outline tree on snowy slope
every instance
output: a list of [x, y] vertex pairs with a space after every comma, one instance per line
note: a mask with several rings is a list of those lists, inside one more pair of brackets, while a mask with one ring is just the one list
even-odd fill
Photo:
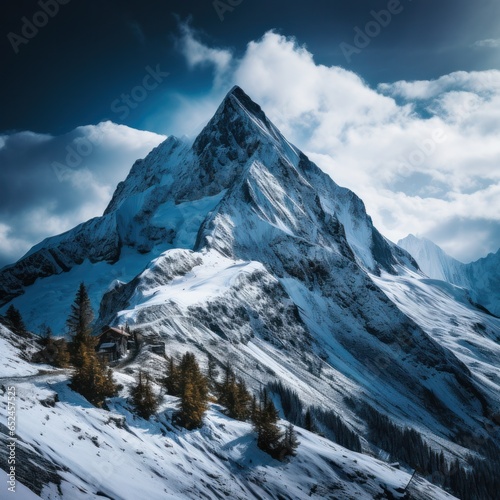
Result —
[[180, 390], [180, 369], [178, 365], [177, 365], [173, 356], [168, 358], [167, 376], [162, 381], [168, 395], [179, 397], [181, 393]]
[[37, 362], [50, 364], [57, 367], [64, 368], [70, 365], [70, 356], [67, 347], [67, 343], [64, 338], [54, 339], [52, 331], [50, 327], [46, 325], [44, 325], [41, 330], [41, 339], [40, 343], [42, 344], [43, 348], [34, 355], [31, 362]]
[[283, 435], [278, 425], [278, 420], [279, 414], [267, 390], [263, 389], [260, 394], [260, 399], [258, 404], [254, 396], [251, 403], [251, 417], [254, 429], [257, 433], [257, 444], [260, 449], [277, 459], [282, 460], [288, 456], [295, 456], [298, 445], [297, 434], [294, 428], [293, 424], [289, 423]]
[[208, 376], [210, 390], [217, 393], [218, 385], [217, 379], [218, 375], [217, 364], [215, 357], [210, 353], [208, 353], [207, 378]]
[[247, 420], [250, 415], [250, 404], [252, 399], [251, 395], [248, 391], [245, 382], [241, 379], [237, 380], [235, 374], [228, 364], [226, 367], [224, 373], [224, 379], [222, 383], [218, 385], [217, 391], [218, 397], [218, 403], [225, 407], [228, 416], [235, 419], [243, 421]]
[[85, 351], [94, 350], [95, 340], [91, 334], [92, 330], [91, 325], [94, 319], [94, 315], [89, 297], [83, 281], [79, 287], [74, 302], [71, 306], [71, 311], [66, 323], [68, 331], [72, 338], [71, 347], [71, 361], [77, 368], [82, 366]]
[[316, 432], [316, 431], [313, 419], [310, 408], [308, 408], [305, 415], [304, 420], [304, 428], [309, 431], [312, 432]]
[[194, 354], [188, 352], [184, 354], [179, 366], [179, 374], [180, 402], [179, 409], [175, 416], [175, 422], [189, 430], [201, 427], [203, 423], [203, 417], [205, 412], [208, 408], [208, 380], [202, 373]]
[[94, 315], [85, 285], [81, 282], [67, 321], [68, 330], [72, 337], [71, 353], [72, 361], [76, 368], [71, 380], [71, 388], [81, 394], [90, 402], [96, 406], [102, 407], [106, 397], [110, 397], [116, 394], [117, 388], [113, 380], [111, 369], [107, 368], [97, 357], [95, 350], [95, 341], [91, 334], [91, 326]]
[[72, 377], [71, 388], [85, 397], [90, 402], [96, 406], [103, 407], [106, 397], [110, 397], [115, 395], [117, 391], [117, 387], [114, 382], [111, 369], [106, 367], [97, 357], [94, 349], [85, 346], [83, 343], [79, 349], [79, 357], [81, 364], [75, 371]]
[[5, 320], [4, 322], [8, 328], [19, 335], [23, 336], [27, 334], [27, 330], [21, 314], [19, 310], [12, 304], [11, 304], [7, 310], [5, 316]]
[[137, 384], [131, 390], [132, 401], [137, 412], [141, 417], [147, 420], [152, 415], [156, 413], [159, 404], [158, 397], [155, 395], [149, 374], [143, 375], [142, 371], [139, 371]]
[[257, 444], [259, 448], [269, 454], [274, 458], [279, 458], [281, 451], [280, 443], [282, 436], [279, 428], [277, 424], [278, 420], [278, 412], [273, 402], [268, 393], [266, 388], [261, 393], [259, 403], [256, 408], [253, 408], [252, 419], [254, 429], [257, 433]]
[[281, 445], [281, 458], [284, 458], [288, 456], [295, 456], [297, 448], [298, 448], [299, 442], [297, 438], [297, 434], [292, 423], [289, 423], [286, 429]]

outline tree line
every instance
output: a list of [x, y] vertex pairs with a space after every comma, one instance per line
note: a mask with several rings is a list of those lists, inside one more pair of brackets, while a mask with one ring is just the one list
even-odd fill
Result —
[[[208, 403], [211, 397], [219, 404], [224, 407], [224, 412], [228, 417], [242, 421], [250, 421], [257, 436], [257, 446], [261, 449], [275, 458], [282, 460], [288, 456], [294, 456], [298, 445], [297, 434], [291, 422], [283, 433], [278, 425], [279, 414], [267, 390], [262, 390], [258, 397], [250, 393], [244, 380], [236, 376], [232, 368], [227, 364], [223, 369], [222, 377], [219, 377], [217, 366], [213, 356], [208, 357], [207, 375], [204, 375], [194, 354], [186, 352], [178, 363], [172, 356], [168, 360], [167, 376], [162, 380], [163, 386], [168, 394], [180, 398], [178, 409], [173, 418], [173, 422], [189, 429], [200, 428], [203, 423], [203, 416], [208, 407]], [[148, 416], [152, 415], [156, 411], [157, 403], [152, 401], [146, 404], [146, 412], [143, 405], [136, 406], [138, 412]]]
[[370, 441], [390, 454], [392, 459], [401, 461], [413, 468], [421, 475], [435, 484], [448, 490], [463, 500], [474, 500], [478, 499], [491, 500], [497, 499], [500, 488], [500, 452], [488, 459], [469, 456], [466, 461], [466, 465], [457, 459], [450, 463], [446, 458], [443, 451], [439, 452], [432, 449], [417, 431], [408, 427], [401, 427], [393, 423], [387, 416], [380, 413], [371, 406], [364, 404], [360, 412], [368, 425]]
[[268, 384], [269, 390], [279, 396], [282, 408], [286, 419], [293, 423], [302, 427], [309, 431], [324, 435], [329, 439], [352, 451], [361, 452], [362, 448], [361, 442], [358, 434], [349, 428], [342, 418], [332, 411], [313, 406], [308, 407], [306, 410], [297, 392], [283, 384], [281, 381], [273, 381]]

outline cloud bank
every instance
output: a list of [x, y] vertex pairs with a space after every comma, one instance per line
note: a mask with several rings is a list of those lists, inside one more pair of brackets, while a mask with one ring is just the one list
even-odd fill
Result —
[[0, 136], [0, 238], [0, 267], [15, 261], [42, 239], [65, 231], [84, 221], [101, 214], [107, 205], [118, 182], [124, 179], [136, 158], [143, 157], [166, 137], [149, 132], [137, 130], [110, 122], [104, 122], [97, 125], [79, 127], [65, 135], [55, 136], [24, 132]]
[[271, 32], [248, 44], [245, 53], [239, 57], [225, 49], [205, 46], [189, 26], [184, 25], [179, 46], [193, 71], [199, 66], [213, 65], [213, 85], [195, 106], [184, 107], [174, 120], [180, 130], [187, 132], [192, 124], [208, 120], [226, 91], [234, 84], [240, 85], [263, 109], [288, 138], [303, 150], [338, 183], [352, 189], [364, 200], [376, 226], [389, 238], [396, 241], [411, 232], [432, 239], [453, 256], [463, 261], [474, 260], [500, 248], [500, 84], [500, 71], [456, 72], [434, 80], [384, 83], [373, 89], [356, 74], [340, 67], [317, 64], [312, 54], [294, 39]]

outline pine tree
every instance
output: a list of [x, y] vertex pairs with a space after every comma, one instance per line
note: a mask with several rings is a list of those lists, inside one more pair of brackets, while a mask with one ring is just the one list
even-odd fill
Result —
[[25, 336], [27, 334], [27, 330], [20, 312], [12, 303], [7, 310], [5, 316], [8, 327], [15, 333], [21, 336]]
[[179, 366], [179, 379], [180, 395], [181, 401], [179, 406], [179, 410], [176, 415], [176, 421], [181, 425], [189, 430], [202, 426], [204, 413], [208, 408], [208, 380], [202, 373], [194, 354], [190, 353], [186, 353], [183, 357]]
[[254, 424], [254, 427], [258, 424], [260, 416], [260, 411], [256, 396], [254, 394], [251, 399], [249, 414], [251, 422]]
[[281, 449], [280, 443], [281, 439], [281, 433], [277, 424], [278, 420], [278, 412], [266, 389], [264, 389], [261, 393], [258, 411], [254, 412], [253, 419], [254, 429], [257, 433], [257, 444], [259, 448], [275, 458], [279, 458]]
[[94, 351], [89, 349], [81, 344], [79, 352], [82, 363], [74, 372], [71, 385], [72, 389], [81, 394], [90, 402], [96, 406], [102, 407], [106, 397], [110, 397], [116, 394], [117, 388], [114, 382], [111, 369], [107, 369], [98, 359]]
[[70, 359], [66, 341], [64, 338], [58, 339], [54, 339], [49, 335], [46, 339], [46, 343], [44, 348], [40, 352], [41, 357], [41, 361], [52, 365], [57, 367], [62, 368], [68, 367], [70, 363]]
[[149, 374], [147, 374], [143, 377], [142, 371], [139, 371], [137, 385], [132, 388], [131, 393], [133, 403], [138, 414], [143, 418], [147, 420], [152, 415], [156, 413], [159, 404], [158, 399], [154, 392]]
[[168, 368], [167, 377], [162, 381], [168, 394], [172, 396], [181, 396], [180, 377], [180, 371], [179, 367], [175, 364], [175, 360], [172, 355], [168, 360]]
[[66, 323], [69, 333], [72, 338], [71, 352], [73, 364], [77, 367], [81, 367], [83, 363], [83, 353], [82, 346], [88, 350], [93, 350], [95, 345], [95, 340], [91, 334], [92, 330], [91, 325], [94, 319], [94, 315], [89, 297], [83, 281], [79, 287], [74, 302], [71, 306], [71, 311]]
[[250, 411], [251, 395], [248, 391], [245, 383], [242, 379], [236, 380], [236, 376], [230, 366], [226, 365], [224, 373], [224, 378], [221, 384], [218, 385], [218, 403], [226, 408], [226, 413], [229, 417], [243, 421], [247, 420], [250, 415]]
[[316, 432], [310, 408], [308, 408], [305, 415], [304, 420], [304, 428], [309, 431], [312, 432]]
[[114, 382], [111, 369], [107, 368], [97, 357], [95, 350], [95, 341], [91, 334], [91, 326], [94, 316], [89, 297], [85, 285], [81, 282], [67, 321], [67, 325], [69, 332], [72, 336], [71, 357], [76, 369], [72, 377], [72, 388], [84, 396], [88, 401], [97, 406], [101, 407], [104, 403], [106, 397], [110, 397], [116, 394], [117, 388]]
[[281, 448], [280, 453], [280, 458], [284, 458], [288, 456], [295, 456], [297, 448], [298, 448], [299, 442], [297, 438], [297, 434], [294, 428], [293, 424], [289, 423], [285, 431], [284, 437], [280, 447]]
[[46, 346], [50, 344], [53, 338], [53, 333], [51, 327], [47, 325], [45, 323], [40, 326], [40, 341], [39, 341], [41, 345]]
[[217, 380], [218, 376], [217, 364], [215, 358], [210, 352], [208, 355], [208, 366], [207, 375], [209, 383], [210, 389], [212, 391], [217, 392], [218, 384]]
[[69, 367], [70, 362], [70, 358], [69, 353], [67, 348], [67, 344], [66, 339], [62, 338], [53, 341], [53, 345], [55, 346], [56, 350], [54, 361], [54, 366], [61, 368]]
[[234, 412], [234, 418], [242, 421], [246, 421], [250, 416], [250, 406], [252, 399], [252, 397], [243, 379], [239, 379], [236, 385], [236, 394]]

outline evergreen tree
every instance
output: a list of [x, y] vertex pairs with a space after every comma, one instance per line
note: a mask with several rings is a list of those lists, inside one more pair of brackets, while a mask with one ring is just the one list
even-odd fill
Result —
[[71, 311], [66, 323], [69, 333], [72, 337], [71, 354], [73, 364], [77, 367], [83, 366], [83, 354], [85, 350], [93, 350], [95, 345], [95, 340], [91, 334], [91, 325], [94, 319], [94, 315], [89, 297], [83, 281], [79, 287], [74, 302], [71, 306]]
[[217, 380], [218, 376], [217, 364], [214, 356], [210, 353], [208, 353], [208, 366], [207, 375], [209, 383], [210, 389], [212, 391], [217, 392], [218, 386]]
[[117, 388], [114, 382], [111, 369], [107, 368], [97, 357], [95, 350], [95, 340], [91, 334], [91, 326], [94, 316], [89, 297], [85, 285], [81, 282], [74, 301], [71, 307], [71, 311], [66, 323], [72, 338], [71, 357], [76, 369], [72, 377], [72, 388], [84, 396], [90, 402], [99, 407], [103, 405], [106, 397], [110, 397], [116, 394]]
[[56, 352], [53, 363], [55, 367], [63, 368], [68, 367], [70, 363], [70, 357], [67, 346], [67, 341], [63, 338], [57, 339], [52, 341], [52, 342], [56, 349]]
[[251, 399], [249, 414], [251, 422], [254, 424], [254, 429], [260, 418], [260, 411], [256, 396], [254, 394]]
[[281, 444], [281, 448], [280, 452], [281, 454], [281, 458], [284, 458], [288, 456], [295, 456], [297, 448], [298, 448], [299, 442], [297, 438], [297, 434], [294, 428], [293, 424], [289, 423], [287, 427]]
[[297, 392], [283, 384], [281, 381], [272, 381], [267, 386], [270, 392], [279, 396], [284, 415], [287, 420], [297, 425], [302, 425], [303, 421], [303, 405]]
[[179, 367], [175, 364], [175, 360], [172, 355], [168, 360], [167, 377], [162, 381], [168, 394], [177, 397], [181, 395], [180, 378], [180, 371]]
[[60, 368], [64, 368], [69, 366], [70, 360], [69, 353], [67, 349], [67, 341], [63, 338], [59, 339], [55, 339], [51, 336], [47, 336], [45, 342], [46, 342], [45, 346], [40, 353], [42, 362], [44, 362]]
[[137, 385], [132, 388], [131, 393], [133, 403], [138, 414], [143, 418], [147, 420], [151, 415], [155, 414], [158, 408], [158, 399], [154, 392], [149, 374], [143, 376], [142, 371], [139, 371]]
[[72, 389], [81, 394], [90, 402], [96, 406], [102, 407], [106, 397], [114, 396], [117, 392], [117, 388], [114, 382], [111, 369], [107, 369], [98, 359], [94, 350], [90, 350], [86, 346], [82, 344], [79, 349], [79, 355], [81, 358], [81, 364], [74, 372], [71, 385]]
[[7, 310], [5, 317], [7, 325], [13, 332], [19, 335], [24, 336], [27, 334], [27, 330], [20, 312], [12, 303]]
[[277, 424], [278, 420], [278, 412], [266, 389], [261, 392], [258, 410], [254, 412], [253, 419], [254, 430], [257, 432], [257, 444], [259, 448], [275, 458], [279, 458], [281, 450], [281, 433]]
[[312, 432], [316, 432], [315, 429], [313, 420], [310, 408], [308, 408], [305, 415], [304, 422], [304, 428], [309, 431]]
[[250, 393], [247, 388], [246, 384], [243, 379], [239, 379], [236, 385], [236, 394], [234, 410], [233, 412], [234, 418], [242, 421], [246, 421], [250, 416], [250, 406], [252, 401], [252, 397]]
[[52, 341], [53, 337], [53, 333], [51, 327], [47, 325], [45, 323], [41, 325], [40, 330], [40, 344], [44, 346], [50, 345]]
[[241, 379], [237, 380], [233, 371], [228, 364], [226, 365], [224, 373], [224, 378], [221, 384], [218, 385], [218, 403], [226, 407], [226, 414], [232, 418], [243, 421], [247, 420], [250, 415], [251, 394], [247, 390], [245, 382]]
[[179, 366], [179, 384], [181, 401], [179, 406], [179, 410], [176, 415], [176, 422], [189, 430], [202, 426], [204, 414], [208, 407], [208, 380], [202, 373], [194, 354], [190, 353], [186, 353], [183, 357]]

